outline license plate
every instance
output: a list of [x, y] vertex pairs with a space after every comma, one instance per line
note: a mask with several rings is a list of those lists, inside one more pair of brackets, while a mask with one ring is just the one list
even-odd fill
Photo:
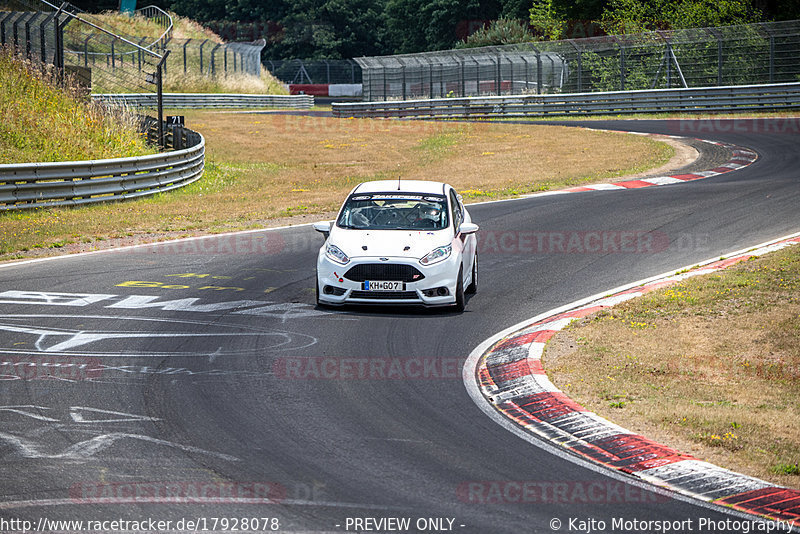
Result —
[[367, 291], [401, 291], [405, 290], [405, 283], [398, 281], [364, 281], [363, 285], [363, 289]]

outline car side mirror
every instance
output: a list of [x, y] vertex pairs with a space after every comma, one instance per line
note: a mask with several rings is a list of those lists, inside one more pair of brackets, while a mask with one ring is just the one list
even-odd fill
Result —
[[316, 222], [312, 224], [313, 228], [317, 231], [323, 234], [324, 238], [327, 239], [330, 234], [331, 228], [331, 221], [324, 221], [322, 222]]
[[459, 233], [463, 235], [467, 235], [475, 233], [479, 230], [479, 226], [473, 223], [465, 222], [460, 225], [459, 229]]

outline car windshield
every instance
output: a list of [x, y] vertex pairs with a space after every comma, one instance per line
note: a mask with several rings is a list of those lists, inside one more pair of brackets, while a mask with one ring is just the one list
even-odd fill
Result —
[[337, 225], [343, 228], [385, 230], [440, 230], [448, 227], [448, 217], [446, 197], [438, 195], [426, 195], [381, 193], [383, 194], [357, 194], [350, 197], [346, 202], [337, 221]]

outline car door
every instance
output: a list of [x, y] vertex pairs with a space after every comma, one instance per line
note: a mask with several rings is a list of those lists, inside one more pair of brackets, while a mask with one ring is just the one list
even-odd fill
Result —
[[454, 237], [453, 246], [459, 250], [464, 270], [465, 277], [470, 276], [472, 271], [475, 251], [475, 238], [471, 235], [469, 236], [460, 234], [458, 230], [461, 224], [465, 221], [466, 213], [460, 200], [454, 189], [450, 189], [449, 194], [454, 232]]

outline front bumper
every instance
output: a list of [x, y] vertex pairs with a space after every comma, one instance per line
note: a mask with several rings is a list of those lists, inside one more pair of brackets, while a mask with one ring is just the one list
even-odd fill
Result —
[[[365, 257], [353, 258], [346, 266], [336, 263], [327, 258], [323, 251], [318, 255], [317, 270], [317, 280], [320, 302], [332, 305], [356, 304], [367, 305], [401, 305], [444, 306], [454, 304], [461, 257], [453, 253], [448, 259], [430, 266], [423, 266], [414, 258], [389, 257], [387, 261], [381, 261], [375, 257]], [[422, 280], [405, 282], [405, 287], [403, 291], [384, 292], [380, 291], [365, 291], [363, 282], [350, 280], [344, 276], [351, 268], [364, 264], [399, 265], [408, 265], [420, 271], [424, 276]], [[446, 290], [446, 295], [438, 295], [442, 290]]]

